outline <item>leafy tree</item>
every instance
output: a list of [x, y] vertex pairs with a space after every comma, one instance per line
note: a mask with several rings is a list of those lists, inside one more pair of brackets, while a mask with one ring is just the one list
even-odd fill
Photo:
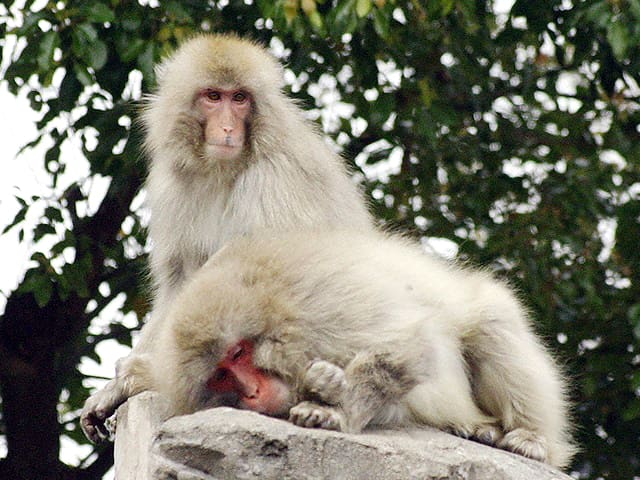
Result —
[[[640, 2], [636, 0], [559, 0], [500, 2], [476, 0], [227, 0], [194, 1], [68, 0], [53, 2], [1, 2], [0, 41], [10, 64], [2, 76], [12, 93], [24, 92], [39, 115], [37, 139], [26, 147], [47, 144], [42, 163], [55, 195], [21, 198], [15, 219], [4, 226], [37, 247], [18, 289], [9, 293], [0, 325], [0, 431], [9, 452], [0, 463], [0, 478], [59, 479], [101, 478], [112, 462], [112, 446], [102, 445], [78, 465], [64, 465], [59, 459], [61, 435], [85, 445], [76, 418], [89, 390], [78, 365], [85, 356], [100, 361], [94, 347], [107, 338], [129, 345], [133, 329], [121, 316], [141, 321], [148, 309], [142, 280], [146, 248], [142, 210], [135, 207], [144, 169], [135, 119], [136, 100], [154, 84], [153, 64], [182, 39], [197, 30], [233, 31], [272, 45], [288, 64], [290, 89], [317, 118], [361, 174], [377, 215], [389, 226], [406, 229], [423, 238], [452, 240], [461, 258], [495, 268], [521, 289], [551, 346], [566, 363], [575, 385], [577, 435], [583, 448], [573, 467], [579, 478], [631, 479], [639, 475], [640, 407], [640, 107]], [[74, 178], [64, 145], [78, 141], [91, 173], [83, 178]], [[109, 186], [95, 209], [87, 208], [91, 182], [103, 178]], [[43, 211], [35, 226], [24, 221], [28, 212]], [[116, 306], [121, 315], [105, 317]]]

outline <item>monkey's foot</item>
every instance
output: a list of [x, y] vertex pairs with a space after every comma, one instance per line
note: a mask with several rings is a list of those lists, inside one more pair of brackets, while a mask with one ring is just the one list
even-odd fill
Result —
[[321, 360], [314, 360], [309, 365], [304, 375], [303, 382], [303, 389], [305, 396], [315, 399], [327, 404], [332, 405], [338, 404], [343, 393], [346, 387], [346, 383], [344, 370], [335, 364]]
[[298, 404], [290, 409], [289, 421], [298, 426], [310, 428], [320, 428], [340, 431], [343, 420], [343, 416], [335, 407], [323, 406], [310, 402], [305, 401]]
[[111, 380], [103, 389], [96, 392], [87, 399], [83, 408], [80, 419], [80, 425], [87, 438], [94, 443], [98, 443], [111, 438], [115, 430], [115, 422], [108, 423], [107, 421], [115, 412], [117, 408], [124, 400], [121, 389], [115, 384], [115, 380]]
[[522, 428], [518, 428], [507, 433], [497, 445], [498, 447], [524, 456], [536, 460], [544, 462], [547, 458], [548, 450], [546, 440], [541, 436], [529, 430]]
[[495, 446], [503, 439], [504, 435], [503, 431], [496, 425], [486, 424], [488, 425], [482, 425], [477, 427], [473, 433], [472, 438], [481, 443], [492, 446]]

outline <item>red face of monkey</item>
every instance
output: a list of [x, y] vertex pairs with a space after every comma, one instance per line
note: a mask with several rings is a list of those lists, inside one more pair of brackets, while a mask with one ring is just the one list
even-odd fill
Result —
[[249, 94], [242, 90], [228, 90], [211, 88], [202, 90], [196, 98], [196, 107], [204, 118], [204, 136], [206, 148], [211, 155], [219, 160], [234, 160], [239, 157], [243, 150], [247, 133], [247, 123], [252, 106], [252, 100]]
[[290, 406], [290, 389], [282, 380], [259, 369], [253, 364], [253, 357], [254, 343], [248, 340], [242, 340], [228, 348], [224, 357], [217, 365], [215, 370], [207, 383], [207, 388], [217, 394], [232, 394], [238, 398], [238, 407], [273, 416], [282, 416], [287, 414]]

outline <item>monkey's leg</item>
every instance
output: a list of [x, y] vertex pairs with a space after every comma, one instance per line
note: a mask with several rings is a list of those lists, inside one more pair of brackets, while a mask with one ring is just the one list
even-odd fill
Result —
[[385, 425], [399, 425], [405, 423], [408, 415], [406, 407], [402, 404], [402, 400], [406, 395], [416, 384], [415, 376], [409, 371], [409, 367], [390, 353], [372, 353], [364, 352], [356, 355], [352, 361], [345, 368], [346, 385], [341, 400], [342, 410], [345, 416], [343, 430], [352, 433], [361, 432], [368, 424]]
[[490, 298], [494, 299], [495, 306], [487, 311], [490, 318], [478, 325], [476, 333], [463, 341], [471, 368], [473, 388], [478, 404], [486, 411], [497, 418], [506, 434], [497, 446], [531, 458], [547, 462], [557, 466], [564, 466], [569, 460], [574, 450], [568, 429], [568, 417], [562, 377], [552, 358], [528, 327], [524, 311], [509, 293], [495, 288]]
[[467, 366], [459, 345], [451, 336], [430, 332], [427, 338], [430, 340], [426, 345], [422, 358], [419, 363], [420, 370], [416, 375], [419, 383], [405, 396], [405, 401], [415, 420], [419, 423], [426, 424], [455, 434], [465, 438], [471, 438], [493, 446], [502, 438], [502, 432], [495, 419], [483, 412], [474, 400], [471, 384], [468, 377]]

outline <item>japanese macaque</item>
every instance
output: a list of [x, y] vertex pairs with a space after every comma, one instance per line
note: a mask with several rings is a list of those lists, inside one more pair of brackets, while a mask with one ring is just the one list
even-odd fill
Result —
[[429, 425], [558, 466], [567, 466], [574, 452], [563, 374], [531, 329], [529, 317], [510, 289], [487, 273], [464, 269], [428, 256], [418, 246], [406, 240], [377, 233], [330, 232], [274, 234], [236, 240], [216, 255], [186, 284], [175, 300], [160, 330], [158, 344], [148, 368], [157, 373], [154, 388], [169, 397], [175, 415], [215, 406], [234, 406], [288, 419], [297, 425], [359, 432], [369, 426], [389, 427]]
[[225, 35], [200, 35], [188, 41], [158, 68], [158, 93], [149, 97], [143, 110], [142, 121], [146, 130], [145, 146], [150, 162], [146, 184], [147, 200], [151, 213], [149, 231], [153, 244], [150, 267], [154, 298], [151, 319], [144, 327], [133, 353], [119, 362], [115, 378], [86, 401], [81, 417], [81, 425], [89, 439], [98, 441], [109, 435], [103, 423], [127, 397], [149, 388], [138, 366], [155, 341], [155, 332], [162, 322], [166, 309], [185, 280], [229, 240], [266, 228], [282, 231], [348, 226], [364, 230], [371, 229], [373, 223], [359, 189], [353, 182], [341, 158], [331, 150], [294, 102], [283, 94], [283, 72], [280, 64], [263, 48], [249, 41]]

